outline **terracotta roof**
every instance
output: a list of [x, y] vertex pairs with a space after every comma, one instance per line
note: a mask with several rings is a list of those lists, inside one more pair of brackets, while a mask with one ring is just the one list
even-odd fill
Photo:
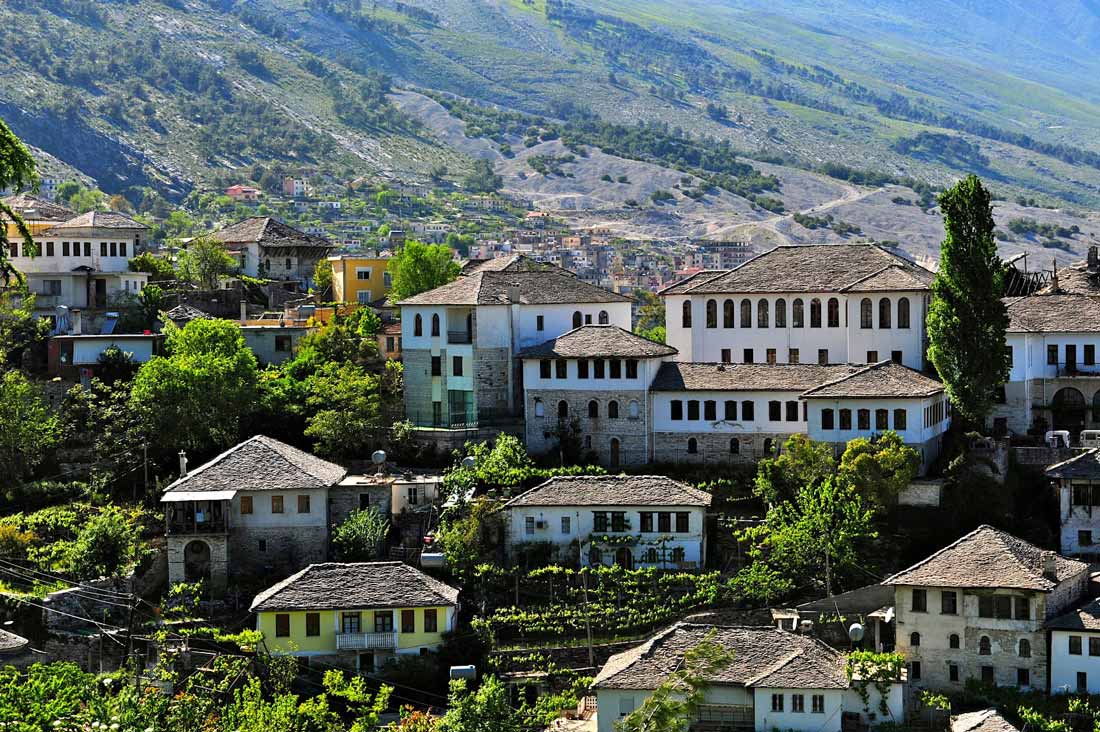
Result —
[[241, 490], [248, 491], [273, 490], [294, 490], [329, 487], [337, 483], [347, 474], [346, 469], [274, 439], [263, 435], [256, 435], [221, 454], [169, 485], [165, 492], [181, 492]]
[[28, 193], [21, 193], [3, 198], [3, 203], [12, 209], [26, 220], [64, 222], [75, 216], [75, 212], [55, 202]]
[[1096, 598], [1084, 606], [1066, 613], [1050, 620], [1045, 625], [1046, 629], [1063, 630], [1084, 630], [1100, 632], [1100, 598]]
[[[987, 525], [983, 525], [913, 566], [886, 579], [882, 584], [974, 588], [1002, 588], [1044, 591], [1050, 591], [1060, 583], [1089, 570], [1086, 563], [1062, 557], [1055, 552], [1042, 549], [1009, 534]], [[1044, 574], [1046, 559], [1054, 559], [1054, 575], [1050, 578]]]
[[951, 717], [951, 732], [1018, 732], [1019, 728], [1009, 722], [994, 708], [957, 715]]
[[692, 287], [703, 284], [722, 275], [726, 274], [729, 270], [702, 270], [661, 290], [656, 294], [661, 295], [674, 295], [685, 294]]
[[457, 603], [459, 591], [402, 562], [371, 562], [367, 563], [327, 563], [313, 564], [258, 594], [251, 605], [250, 611], [357, 609], [453, 606]]
[[603, 325], [585, 325], [564, 334], [556, 338], [524, 350], [516, 355], [520, 358], [589, 358], [612, 357], [635, 358], [655, 358], [673, 355], [679, 352], [675, 348], [649, 340], [617, 326]]
[[706, 679], [712, 684], [747, 687], [817, 689], [844, 689], [849, 687], [843, 655], [815, 639], [766, 626], [717, 626], [687, 623], [678, 623], [656, 635], [641, 645], [611, 657], [595, 678], [593, 686], [597, 688], [645, 690], [654, 689], [680, 666], [686, 652], [709, 638], [733, 654], [730, 663]]
[[314, 248], [326, 250], [336, 247], [326, 239], [308, 234], [292, 227], [276, 219], [268, 217], [251, 217], [221, 229], [211, 234], [212, 239], [223, 242], [230, 250], [246, 244], [256, 243], [269, 248]]
[[1052, 465], [1046, 468], [1045, 473], [1050, 478], [1072, 478], [1100, 479], [1100, 448], [1094, 448], [1080, 453], [1069, 459]]
[[13, 653], [21, 650], [29, 644], [29, 640], [6, 630], [0, 629], [0, 654], [5, 653]]
[[902, 291], [924, 291], [929, 289], [934, 274], [896, 253], [872, 244], [784, 245], [754, 257], [738, 267], [674, 292], [665, 289], [664, 294], [691, 294], [874, 291], [884, 291], [895, 285]]
[[850, 365], [784, 364], [732, 364], [665, 362], [660, 367], [651, 387], [651, 391], [789, 391], [802, 392], [813, 387], [830, 382], [857, 371], [862, 367]]
[[385, 324], [381, 330], [382, 335], [400, 335], [403, 329], [400, 322]]
[[616, 505], [709, 506], [712, 498], [709, 493], [663, 476], [620, 475], [616, 476], [561, 476], [552, 478], [506, 503], [504, 507], [543, 506], [612, 506]]
[[1034, 332], [1100, 332], [1100, 297], [1093, 295], [1072, 294], [1036, 295], [1005, 300], [1010, 320], [1007, 332], [1021, 333]]
[[80, 229], [93, 228], [127, 230], [148, 230], [147, 226], [125, 215], [115, 212], [90, 211], [67, 220], [48, 229], [43, 235], [48, 236], [55, 232], [61, 232], [72, 229]]
[[550, 271], [528, 272], [524, 271], [510, 272], [477, 271], [472, 274], [460, 277], [448, 284], [403, 300], [397, 305], [509, 305], [510, 292], [514, 287], [520, 304], [565, 304], [629, 302], [630, 298], [584, 282], [570, 275], [565, 275]]
[[810, 389], [802, 395], [806, 398], [922, 398], [934, 395], [944, 391], [943, 384], [910, 368], [892, 361], [884, 361], [860, 368], [853, 373], [841, 377], [835, 380]]

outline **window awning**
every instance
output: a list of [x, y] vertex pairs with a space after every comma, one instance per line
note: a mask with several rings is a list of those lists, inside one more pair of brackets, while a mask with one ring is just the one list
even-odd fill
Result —
[[190, 501], [213, 500], [231, 500], [236, 494], [237, 490], [226, 490], [222, 491], [171, 491], [162, 496], [161, 502], [177, 502]]

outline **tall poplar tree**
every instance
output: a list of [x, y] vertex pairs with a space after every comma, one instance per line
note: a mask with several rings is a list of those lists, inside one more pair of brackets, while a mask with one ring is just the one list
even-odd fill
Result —
[[1009, 372], [1006, 334], [1009, 318], [1004, 302], [1004, 266], [997, 253], [990, 195], [977, 176], [970, 175], [939, 196], [939, 204], [944, 217], [946, 235], [941, 247], [939, 270], [932, 284], [932, 300], [928, 317], [929, 357], [945, 386], [956, 413], [973, 425], [981, 426], [991, 410], [995, 388], [1006, 380]]

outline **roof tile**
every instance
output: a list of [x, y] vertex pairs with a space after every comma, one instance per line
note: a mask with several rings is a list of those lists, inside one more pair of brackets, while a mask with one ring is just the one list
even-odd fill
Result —
[[366, 563], [327, 563], [313, 564], [258, 594], [250, 607], [253, 612], [279, 610], [309, 610], [452, 606], [457, 603], [459, 591], [402, 562], [370, 562]]
[[709, 506], [712, 499], [711, 494], [663, 476], [619, 475], [615, 476], [560, 476], [552, 478], [506, 503], [504, 507], [543, 506], [612, 506], [616, 505], [665, 506]]
[[908, 367], [888, 360], [860, 368], [854, 372], [810, 389], [803, 394], [803, 398], [922, 398], [929, 397], [944, 391], [943, 384]]
[[594, 358], [607, 357], [640, 358], [655, 358], [677, 354], [677, 349], [647, 339], [617, 326], [601, 325], [587, 325], [580, 327], [551, 340], [524, 350], [516, 356], [520, 358]]
[[169, 485], [165, 492], [244, 490], [249, 491], [306, 489], [327, 487], [338, 483], [347, 473], [346, 469], [274, 439], [263, 435], [256, 435], [221, 454]]
[[802, 392], [813, 387], [832, 381], [857, 371], [861, 367], [849, 365], [787, 364], [733, 364], [665, 362], [660, 367], [651, 387], [651, 391], [789, 391]]

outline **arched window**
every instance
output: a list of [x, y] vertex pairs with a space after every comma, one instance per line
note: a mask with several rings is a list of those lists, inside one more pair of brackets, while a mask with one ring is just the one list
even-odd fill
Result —
[[769, 302], [764, 299], [758, 300], [757, 309], [757, 323], [759, 328], [769, 328], [770, 312]]
[[775, 326], [778, 328], [786, 328], [786, 301], [782, 298], [776, 299], [775, 308]]
[[914, 632], [910, 634], [910, 646], [920, 646], [920, 642], [921, 640], [919, 632]]
[[687, 450], [688, 454], [698, 454], [698, 444], [696, 438], [689, 438], [687, 446]]
[[438, 314], [433, 314], [431, 324], [431, 336], [436, 337], [440, 336], [440, 319]]
[[981, 636], [979, 643], [979, 655], [991, 655], [991, 644], [989, 636]]
[[958, 634], [951, 634], [949, 637], [949, 648], [954, 649], [960, 649], [960, 639]]
[[733, 299], [726, 299], [723, 303], [723, 328], [735, 328], [735, 309]]
[[1019, 657], [1024, 658], [1031, 658], [1031, 648], [1029, 640], [1025, 639], [1021, 639], [1019, 643], [1018, 653]]
[[740, 450], [740, 443], [738, 438], [731, 438], [729, 445], [729, 452], [734, 455], [739, 454]]
[[898, 301], [897, 310], [897, 327], [900, 329], [906, 329], [910, 328], [910, 303], [908, 297], [901, 297]]
[[574, 329], [583, 326], [583, 317], [581, 311], [574, 311], [572, 318], [572, 325]]
[[422, 336], [423, 327], [423, 320], [421, 314], [416, 314], [414, 320], [414, 336], [418, 337]]
[[869, 329], [873, 327], [873, 308], [871, 300], [868, 298], [863, 298], [860, 303], [860, 327], [863, 329]]
[[804, 304], [802, 298], [797, 298], [793, 301], [792, 312], [792, 327], [796, 328], [800, 328], [804, 327]]
[[607, 409], [608, 418], [615, 419], [619, 418], [619, 403], [615, 400], [611, 400], [608, 405], [608, 411]]
[[810, 305], [810, 328], [820, 328], [822, 325], [822, 306], [819, 298], [812, 298]]
[[839, 327], [839, 302], [837, 298], [830, 298], [827, 305], [828, 311], [828, 327], [833, 328]]
[[628, 410], [628, 414], [630, 419], [635, 419], [639, 418], [640, 414], [640, 406], [638, 401], [632, 400], [629, 405]]
[[692, 320], [691, 301], [684, 301], [682, 305], [682, 327], [689, 328], [692, 326]]
[[889, 299], [885, 297], [880, 299], [879, 304], [879, 327], [885, 329], [891, 328], [891, 303]]
[[588, 418], [599, 418], [599, 403], [595, 400], [590, 400], [588, 404]]
[[568, 404], [565, 400], [561, 400], [558, 404], [557, 409], [558, 419], [564, 419], [568, 418]]
[[752, 308], [751, 301], [747, 299], [743, 299], [740, 304], [740, 327], [745, 328], [752, 328]]
[[713, 299], [709, 299], [706, 303], [706, 328], [717, 328], [718, 319], [717, 312], [717, 301]]
[[649, 547], [643, 554], [643, 562], [647, 564], [657, 564], [659, 560], [659, 555], [657, 549], [653, 547]]
[[601, 325], [609, 325], [609, 313], [605, 310], [601, 310], [598, 315], [598, 323]]
[[540, 400], [536, 400], [534, 404], [534, 411], [536, 417], [543, 417], [545, 412], [544, 403]]

